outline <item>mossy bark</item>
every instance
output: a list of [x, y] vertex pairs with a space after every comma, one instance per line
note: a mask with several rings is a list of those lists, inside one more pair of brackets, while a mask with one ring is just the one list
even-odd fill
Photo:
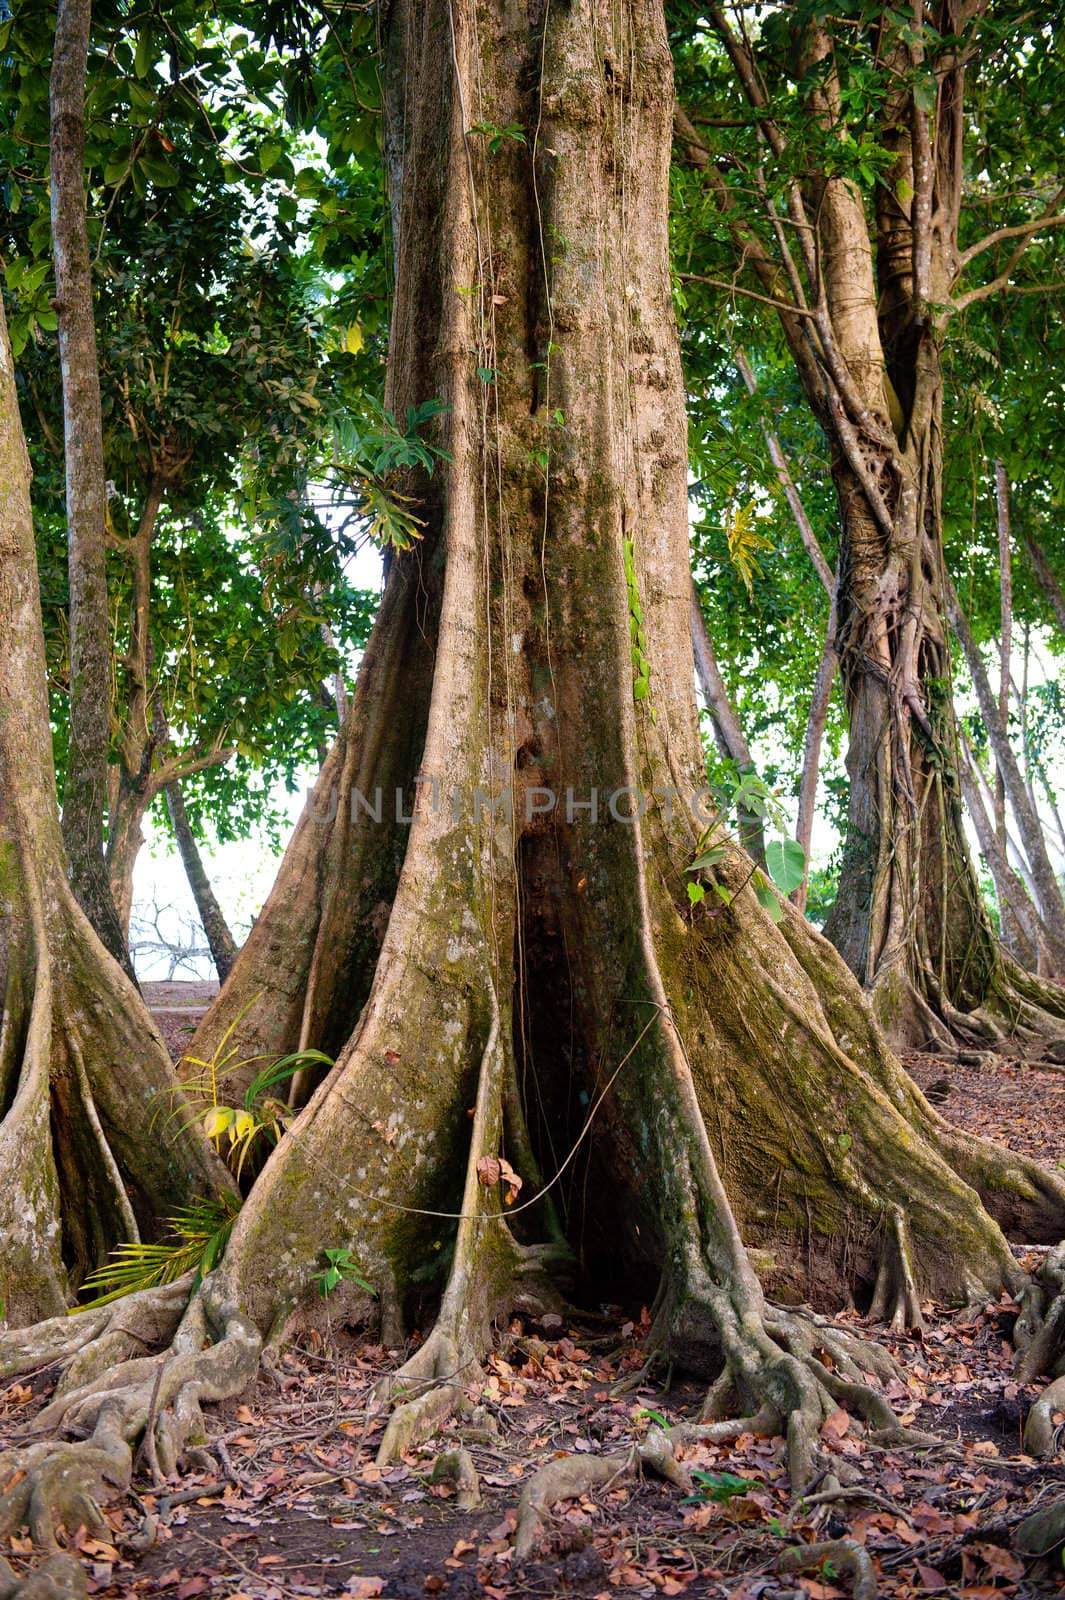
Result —
[[[610, 1270], [674, 1282], [667, 1303], [688, 1304], [690, 1279], [752, 1282], [738, 1238], [760, 1246], [778, 1291], [827, 1303], [872, 1293], [901, 1207], [919, 1291], [962, 1300], [1017, 1277], [1002, 1235], [970, 1186], [982, 1188], [1004, 1220], [1047, 1238], [1065, 1222], [1062, 1186], [1027, 1163], [981, 1148], [969, 1158], [890, 1056], [844, 963], [796, 914], [775, 928], [744, 884], [750, 865], [735, 849], [716, 874], [736, 895], [717, 915], [690, 911], [685, 885], [700, 826], [688, 809], [703, 780], [690, 684], [683, 388], [669, 293], [664, 217], [672, 81], [657, 9], [633, 4], [622, 23], [593, 25], [582, 10], [548, 17], [546, 32], [501, 13], [491, 30], [464, 9], [393, 7], [385, 53], [399, 269], [390, 372], [392, 405], [444, 399], [439, 438], [453, 462], [415, 485], [427, 531], [417, 550], [396, 559], [349, 721], [298, 831], [272, 896], [195, 1046], [203, 1058], [246, 1003], [237, 1055], [342, 1041], [338, 1064], [260, 1177], [234, 1235], [229, 1272], [260, 1326], [300, 1295], [324, 1247], [353, 1241], [394, 1322], [453, 1212], [463, 1211], [461, 1173], [478, 1081], [518, 1086], [500, 1150], [536, 1173], [553, 1174], [579, 1136], [585, 1106], [605, 1094], [579, 1157], [551, 1197], [590, 1282]], [[515, 1217], [512, 1233], [526, 1246], [549, 1231], [546, 1206]], [[635, 699], [634, 628], [647, 642], [649, 692]], [[394, 788], [409, 797], [420, 775], [412, 824], [394, 822]], [[386, 800], [380, 824], [350, 799], [380, 787]], [[475, 124], [524, 129], [492, 151]], [[701, 1316], [706, 1352], [721, 1343], [710, 1313]]]
[[[323, 1247], [355, 1239], [366, 1269], [398, 1312], [450, 1212], [461, 1211], [459, 1180], [477, 1084], [487, 1070], [520, 1088], [501, 1149], [551, 1175], [580, 1134], [584, 1107], [606, 1091], [574, 1172], [552, 1197], [591, 1280], [611, 1258], [630, 1274], [686, 1276], [723, 1239], [715, 1270], [726, 1275], [738, 1235], [772, 1253], [779, 1290], [827, 1303], [873, 1291], [895, 1207], [905, 1211], [919, 1291], [961, 1300], [1016, 1276], [1002, 1235], [972, 1190], [980, 1187], [1005, 1223], [1050, 1238], [1065, 1220], [1062, 1186], [1030, 1164], [977, 1145], [968, 1156], [891, 1056], [842, 960], [796, 913], [775, 927], [746, 886], [750, 863], [737, 848], [714, 873], [733, 901], [691, 913], [685, 889], [700, 827], [690, 808], [703, 783], [691, 685], [683, 395], [664, 236], [672, 77], [658, 10], [635, 3], [611, 26], [574, 11], [535, 26], [500, 13], [492, 30], [464, 9], [393, 6], [385, 53], [399, 269], [390, 366], [390, 404], [445, 400], [438, 439], [453, 460], [416, 489], [427, 530], [417, 549], [396, 559], [349, 720], [293, 841], [273, 894], [195, 1044], [203, 1058], [246, 1003], [237, 1055], [341, 1042], [339, 1061], [260, 1178], [234, 1236], [232, 1260], [245, 1303], [263, 1325], [305, 1285]], [[649, 692], [639, 700], [631, 640], [640, 627], [650, 661]], [[411, 824], [394, 822], [395, 788], [418, 797]], [[528, 1244], [547, 1219], [532, 1209], [513, 1228]], [[474, 125], [523, 129], [493, 149]], [[358, 803], [381, 786], [386, 800], [380, 824]]]
[[[440, 1421], [485, 1349], [497, 1313], [546, 1300], [553, 1266], [584, 1294], [603, 1288], [654, 1297], [656, 1339], [690, 1368], [719, 1376], [712, 1397], [788, 1430], [795, 1481], [809, 1474], [821, 1417], [842, 1401], [883, 1427], [891, 1411], [859, 1378], [878, 1358], [766, 1301], [747, 1244], [779, 1297], [833, 1304], [862, 1294], [897, 1321], [916, 1315], [921, 1294], [965, 1302], [1022, 1279], [976, 1185], [1013, 1221], [1048, 1236], [1065, 1225], [1065, 1186], [1029, 1161], [958, 1142], [903, 1075], [841, 958], [787, 905], [775, 925], [751, 891], [746, 853], [728, 843], [703, 905], [692, 911], [686, 889], [701, 827], [690, 808], [704, 781], [693, 691], [683, 386], [672, 309], [666, 224], [673, 77], [662, 9], [650, 0], [525, 12], [503, 4], [394, 0], [384, 31], [384, 84], [398, 263], [388, 396], [398, 413], [433, 396], [445, 402], [437, 441], [449, 454], [431, 480], [413, 481], [425, 537], [395, 561], [350, 716], [266, 907], [200, 1037], [203, 1057], [244, 1005], [238, 1054], [340, 1042], [338, 1059], [260, 1173], [191, 1326], [216, 1341], [199, 1366], [176, 1348], [165, 1447], [176, 1451], [196, 1421], [200, 1382], [240, 1387], [257, 1347], [306, 1310], [325, 1249], [349, 1247], [378, 1292], [385, 1339], [396, 1340], [435, 1259], [447, 1273], [432, 1333], [389, 1387], [399, 1405], [382, 1447], [385, 1458]], [[105, 1440], [144, 1428], [156, 1367], [135, 1363], [62, 1403], [50, 1416]], [[417, 790], [409, 822], [351, 816], [344, 794]], [[516, 1205], [503, 1204], [500, 1159], [524, 1179]], [[493, 144], [484, 127], [523, 130]]]

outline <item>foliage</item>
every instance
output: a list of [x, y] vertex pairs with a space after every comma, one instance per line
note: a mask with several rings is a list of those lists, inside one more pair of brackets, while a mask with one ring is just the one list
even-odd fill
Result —
[[324, 1250], [325, 1266], [315, 1277], [314, 1281], [321, 1296], [326, 1299], [341, 1282], [351, 1282], [371, 1295], [376, 1297], [376, 1291], [364, 1277], [360, 1265], [348, 1248], [332, 1248]]
[[696, 1468], [691, 1473], [696, 1492], [686, 1498], [684, 1503], [710, 1503], [726, 1504], [736, 1498], [741, 1497], [762, 1486], [759, 1480], [748, 1479], [727, 1471], [718, 1473]]
[[[719, 779], [711, 788], [716, 810], [700, 836], [695, 857], [686, 870], [691, 874], [706, 873], [726, 858], [729, 852], [725, 843], [721, 842], [721, 828], [731, 813], [746, 812], [770, 823], [779, 830], [779, 836], [767, 841], [765, 855], [769, 875], [781, 895], [787, 896], [802, 883], [805, 866], [805, 853], [801, 845], [787, 833], [787, 821], [778, 798], [756, 773], [733, 770], [724, 781]], [[775, 922], [780, 922], [782, 914], [776, 893], [760, 869], [754, 866], [743, 886], [749, 881], [759, 902]], [[688, 899], [693, 909], [705, 902], [707, 890], [702, 882], [694, 881], [687, 884]], [[710, 886], [724, 907], [730, 906], [737, 892], [715, 882]]]
[[197, 1283], [220, 1262], [241, 1204], [238, 1196], [227, 1192], [218, 1200], [203, 1198], [174, 1214], [167, 1223], [169, 1237], [160, 1242], [126, 1242], [116, 1248], [111, 1259], [85, 1280], [84, 1291], [101, 1291], [72, 1309], [72, 1314], [89, 1307], [103, 1305], [129, 1294], [169, 1283], [191, 1271]]

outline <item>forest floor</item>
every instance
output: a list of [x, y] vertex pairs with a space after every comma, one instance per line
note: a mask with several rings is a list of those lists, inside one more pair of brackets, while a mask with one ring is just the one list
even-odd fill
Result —
[[[458, 1510], [454, 1487], [430, 1476], [437, 1453], [462, 1437], [448, 1429], [383, 1472], [373, 1462], [385, 1418], [373, 1385], [398, 1355], [345, 1333], [286, 1353], [277, 1376], [232, 1403], [210, 1408], [203, 1470], [137, 1495], [110, 1513], [111, 1539], [76, 1538], [91, 1595], [194, 1600], [279, 1600], [323, 1596], [394, 1600], [536, 1600], [681, 1595], [739, 1600], [834, 1600], [851, 1595], [850, 1581], [829, 1568], [796, 1578], [776, 1575], [779, 1554], [801, 1542], [845, 1537], [863, 1544], [875, 1566], [881, 1597], [1039, 1598], [1065, 1595], [1061, 1551], [1032, 1565], [1009, 1549], [1009, 1529], [1027, 1512], [1065, 1494], [1065, 1460], [1043, 1465], [1022, 1454], [1020, 1429], [1033, 1393], [1014, 1382], [1010, 1331], [1017, 1307], [1004, 1298], [964, 1324], [927, 1305], [924, 1334], [895, 1336], [849, 1312], [840, 1322], [890, 1346], [907, 1374], [887, 1391], [901, 1418], [942, 1441], [925, 1449], [884, 1449], [849, 1434], [846, 1413], [831, 1415], [822, 1429], [826, 1458], [851, 1486], [839, 1500], [790, 1499], [782, 1439], [745, 1435], [731, 1446], [690, 1448], [683, 1459], [704, 1478], [693, 1498], [653, 1478], [620, 1482], [558, 1507], [536, 1557], [517, 1570], [511, 1553], [518, 1495], [533, 1471], [559, 1454], [625, 1450], [659, 1415], [673, 1422], [694, 1415], [703, 1393], [694, 1383], [647, 1380], [619, 1397], [613, 1386], [642, 1372], [647, 1310], [609, 1308], [574, 1324], [513, 1322], [471, 1393], [495, 1423], [468, 1446], [479, 1477], [481, 1505], [473, 1511]], [[1054, 1165], [1064, 1156], [1065, 1075], [993, 1056], [967, 1063], [912, 1057], [909, 1068], [953, 1120]], [[50, 1380], [45, 1373], [0, 1393], [0, 1436], [28, 1419]], [[178, 1055], [194, 1013], [211, 996], [151, 995]], [[136, 1554], [149, 1514], [158, 1531], [150, 1549]], [[27, 1561], [29, 1541], [11, 1540], [8, 1559]]]

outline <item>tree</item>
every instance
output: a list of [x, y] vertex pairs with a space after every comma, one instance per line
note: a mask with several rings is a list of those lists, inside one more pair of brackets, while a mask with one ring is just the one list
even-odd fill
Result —
[[[396, 0], [383, 25], [389, 163], [398, 250], [388, 400], [396, 416], [436, 401], [430, 455], [405, 480], [422, 520], [422, 538], [396, 556], [347, 720], [267, 904], [196, 1044], [203, 1057], [228, 1011], [261, 995], [230, 1042], [279, 1054], [299, 1037], [339, 1041], [340, 1057], [254, 1182], [218, 1271], [193, 1291], [171, 1349], [62, 1394], [41, 1419], [82, 1437], [8, 1454], [4, 1468], [25, 1471], [0, 1502], [0, 1528], [83, 1518], [88, 1500], [129, 1481], [132, 1441], [151, 1424], [164, 1471], [200, 1425], [200, 1401], [238, 1392], [254, 1374], [263, 1340], [299, 1319], [326, 1249], [347, 1249], [378, 1292], [385, 1339], [397, 1337], [420, 1270], [438, 1254], [448, 1267], [436, 1327], [396, 1378], [382, 1460], [437, 1427], [484, 1351], [497, 1310], [552, 1297], [548, 1270], [573, 1268], [568, 1239], [580, 1234], [588, 1277], [655, 1283], [655, 1339], [684, 1365], [714, 1376], [707, 1437], [731, 1437], [750, 1420], [787, 1429], [795, 1484], [810, 1476], [821, 1418], [841, 1400], [879, 1427], [897, 1428], [885, 1400], [859, 1374], [884, 1369], [873, 1350], [767, 1301], [743, 1239], [776, 1291], [830, 1300], [856, 1286], [898, 1324], [916, 1319], [922, 1292], [964, 1301], [1022, 1280], [1003, 1236], [973, 1190], [1029, 1237], [1056, 1238], [1065, 1222], [1065, 1185], [1031, 1163], [949, 1130], [900, 1072], [842, 958], [787, 904], [752, 893], [746, 854], [725, 840], [706, 868], [691, 871], [701, 834], [686, 797], [704, 783], [693, 696], [684, 401], [668, 273], [666, 206], [674, 86], [659, 5], [551, 8], [537, 27], [511, 6]], [[70, 1351], [77, 1320], [0, 1339], [8, 1366]], [[123, 1325], [135, 1331], [172, 1313], [173, 1290], [153, 1290], [124, 1306]], [[585, 1180], [571, 1191], [556, 1179], [575, 1160]], [[694, 907], [686, 887], [698, 880], [711, 892]]]
[[[894, 1036], [918, 1043], [945, 1031], [993, 1038], [1016, 1023], [1045, 1029], [1062, 1009], [1061, 993], [1011, 966], [994, 942], [962, 834], [942, 572], [943, 344], [962, 312], [1009, 288], [1044, 289], [1043, 277], [1022, 277], [1030, 262], [1042, 269], [1052, 248], [1026, 249], [1060, 224], [1057, 160], [1035, 126], [1021, 140], [1007, 129], [1009, 84], [1022, 72], [1057, 104], [1062, 82], [1052, 54], [1053, 29], [1029, 28], [1027, 13], [949, 1], [917, 17], [870, 6], [863, 26], [813, 13], [771, 9], [749, 33], [743, 14], [715, 4], [707, 9], [712, 45], [690, 25], [693, 8], [675, 7], [688, 24], [678, 141], [712, 194], [720, 216], [718, 238], [732, 260], [726, 271], [689, 274], [774, 307], [812, 411], [828, 440], [841, 520], [837, 642], [850, 719], [848, 832], [839, 891], [826, 931], [873, 995]], [[981, 196], [971, 215], [965, 208], [965, 153], [973, 143], [992, 164], [994, 179], [1011, 162], [1007, 198]], [[1027, 171], [1035, 200], [1017, 202], [1016, 179]], [[998, 224], [978, 236], [975, 215]], [[702, 132], [690, 119], [708, 114]]]
[[105, 555], [106, 495], [100, 395], [87, 228], [84, 169], [86, 63], [89, 47], [91, 0], [63, 0], [58, 11], [50, 88], [52, 225], [63, 398], [70, 613], [70, 758], [64, 790], [63, 831], [75, 894], [107, 948], [132, 971], [108, 882], [103, 847], [109, 741], [110, 641]]
[[[29, 463], [21, 432], [13, 365], [3, 311], [0, 306], [0, 617], [5, 645], [0, 668], [0, 846], [4, 968], [3, 1023], [0, 1032], [0, 1154], [6, 1179], [0, 1206], [0, 1291], [6, 1316], [16, 1322], [63, 1311], [88, 1273], [104, 1264], [116, 1244], [154, 1237], [166, 1217], [197, 1196], [215, 1196], [228, 1187], [227, 1175], [173, 1088], [173, 1075], [162, 1041], [131, 981], [100, 943], [72, 894], [62, 846], [48, 723], [44, 652], [29, 496]], [[119, 1339], [116, 1350], [132, 1350], [136, 1344]]]
[[[249, 85], [264, 103], [233, 91], [228, 50], [214, 25], [200, 31], [196, 7], [170, 8], [165, 30], [147, 13], [133, 16], [96, 6], [86, 94], [84, 52], [60, 51], [55, 72], [85, 100], [63, 171], [61, 214], [76, 262], [77, 347], [65, 335], [63, 373], [81, 417], [66, 459], [80, 492], [73, 544], [72, 586], [64, 581], [68, 521], [62, 509], [63, 426], [53, 400], [59, 386], [48, 275], [46, 140], [39, 120], [51, 41], [42, 8], [24, 5], [4, 27], [13, 90], [4, 107], [5, 277], [13, 299], [12, 329], [28, 393], [35, 518], [42, 564], [58, 778], [70, 781], [69, 824], [88, 807], [73, 852], [77, 862], [86, 827], [96, 839], [96, 864], [107, 819], [106, 871], [124, 934], [144, 816], [165, 785], [229, 761], [236, 770], [188, 789], [195, 825], [206, 810], [228, 830], [269, 824], [269, 784], [308, 762], [336, 728], [336, 708], [322, 705], [320, 683], [342, 669], [338, 653], [363, 644], [375, 601], [352, 591], [342, 572], [345, 546], [326, 537], [308, 487], [314, 472], [332, 470], [341, 395], [346, 420], [366, 387], [379, 388], [380, 355], [366, 347], [376, 323], [372, 305], [354, 325], [349, 295], [371, 287], [378, 266], [324, 274], [316, 255], [293, 251], [297, 228], [330, 185], [292, 160], [305, 142], [267, 103], [282, 70], [277, 59]], [[376, 233], [381, 211], [376, 157], [349, 180], [347, 237]], [[71, 689], [89, 619], [101, 617], [108, 650], [91, 694]], [[86, 609], [79, 586], [107, 545], [107, 605]], [[96, 765], [88, 764], [81, 718], [92, 724]]]

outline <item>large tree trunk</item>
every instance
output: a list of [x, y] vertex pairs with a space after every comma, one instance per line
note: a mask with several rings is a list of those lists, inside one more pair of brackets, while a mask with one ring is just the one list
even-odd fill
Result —
[[6, 1317], [17, 1322], [62, 1309], [87, 1272], [103, 1264], [116, 1243], [156, 1236], [167, 1217], [196, 1194], [216, 1193], [228, 1178], [174, 1088], [168, 1056], [139, 994], [97, 939], [69, 887], [60, 832], [46, 695], [46, 671], [29, 495], [29, 464], [20, 427], [11, 353], [0, 308], [0, 626], [5, 644], [0, 663], [0, 897], [3, 913], [4, 986], [0, 1054], [0, 1293]]
[[70, 730], [63, 802], [63, 835], [75, 895], [102, 941], [133, 977], [124, 936], [115, 911], [104, 860], [104, 821], [107, 798], [111, 691], [111, 647], [105, 563], [106, 494], [101, 407], [84, 188], [85, 86], [92, 0], [59, 0], [51, 78], [50, 190], [63, 407], [68, 546], [70, 657]]
[[[768, 1303], [743, 1242], [758, 1246], [763, 1279], [780, 1297], [836, 1304], [852, 1291], [900, 1323], [917, 1319], [920, 1294], [965, 1301], [1021, 1281], [1004, 1237], [973, 1189], [1030, 1237], [1055, 1238], [1065, 1221], [1065, 1186], [1032, 1163], [952, 1132], [899, 1070], [840, 956], [787, 904], [775, 925], [749, 888], [750, 859], [734, 844], [711, 870], [723, 893], [693, 911], [685, 887], [701, 830], [688, 805], [703, 783], [693, 690], [683, 387], [671, 302], [666, 221], [672, 84], [664, 17], [658, 0], [543, 8], [536, 23], [502, 0], [394, 0], [384, 27], [384, 73], [398, 258], [387, 402], [398, 411], [434, 395], [446, 402], [438, 440], [451, 454], [432, 481], [415, 481], [425, 538], [395, 561], [349, 715], [264, 911], [200, 1037], [205, 1044], [260, 991], [231, 1040], [273, 1053], [303, 1039], [341, 1050], [336, 1064], [265, 1166], [240, 1215], [220, 1273], [195, 1300], [170, 1353], [58, 1400], [42, 1419], [87, 1433], [50, 1505], [129, 1471], [129, 1443], [154, 1415], [164, 1467], [199, 1423], [199, 1398], [237, 1391], [253, 1374], [261, 1340], [306, 1311], [324, 1248], [349, 1247], [379, 1292], [386, 1339], [398, 1338], [427, 1259], [450, 1262], [435, 1328], [396, 1380], [417, 1393], [393, 1413], [381, 1459], [433, 1431], [475, 1371], [498, 1311], [545, 1301], [552, 1265], [572, 1275], [579, 1244], [583, 1290], [653, 1294], [657, 1343], [691, 1368], [716, 1377], [712, 1404], [787, 1430], [795, 1482], [810, 1475], [821, 1418], [841, 1400], [882, 1425], [891, 1413], [859, 1373], [879, 1370], [873, 1351]], [[49, 1497], [41, 1456], [8, 1458], [28, 1472], [0, 1505], [0, 1531]], [[502, 1207], [498, 1156], [524, 1179], [520, 1205]], [[485, 122], [529, 130], [492, 153], [474, 127]], [[328, 797], [373, 803], [381, 785], [381, 823]], [[24, 1361], [46, 1335], [15, 1340]]]

